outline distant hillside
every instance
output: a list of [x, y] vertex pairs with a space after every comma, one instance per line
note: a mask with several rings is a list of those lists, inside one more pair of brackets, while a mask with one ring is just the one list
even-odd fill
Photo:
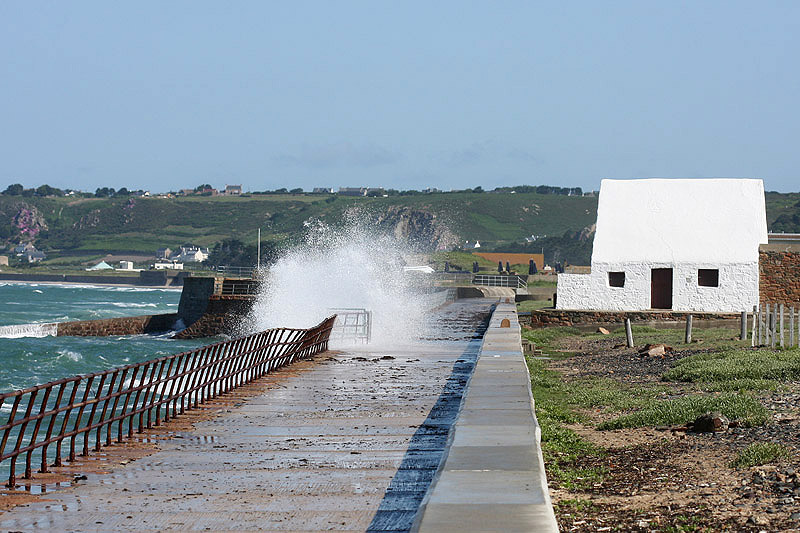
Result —
[[[294, 239], [302, 233], [304, 221], [316, 218], [334, 224], [340, 223], [346, 213], [356, 210], [371, 223], [427, 249], [453, 248], [478, 240], [484, 249], [528, 249], [539, 252], [544, 245], [546, 256], [574, 263], [586, 263], [590, 254], [592, 233], [584, 230], [595, 223], [597, 198], [526, 192], [460, 192], [378, 198], [351, 198], [323, 195], [255, 195], [247, 197], [122, 198], [85, 198], [0, 196], [0, 242], [7, 244], [30, 240], [51, 257], [117, 253], [150, 253], [161, 247], [174, 248], [187, 242], [209, 247], [227, 238], [236, 238], [245, 242], [255, 242], [258, 227], [265, 239], [279, 240]], [[800, 233], [800, 194], [766, 193], [770, 230]], [[525, 238], [532, 235], [549, 238], [525, 245]]]

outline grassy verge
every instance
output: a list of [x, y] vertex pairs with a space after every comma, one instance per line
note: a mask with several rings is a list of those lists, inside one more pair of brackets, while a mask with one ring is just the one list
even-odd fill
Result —
[[734, 393], [726, 393], [718, 396], [692, 395], [670, 400], [655, 400], [644, 405], [641, 409], [602, 423], [597, 428], [602, 430], [667, 425], [685, 424], [694, 420], [699, 416], [707, 412], [719, 411], [731, 420], [737, 420], [745, 426], [752, 426], [763, 425], [767, 419], [767, 411], [755, 397]]
[[769, 383], [784, 382], [800, 379], [800, 350], [796, 349], [782, 351], [764, 350], [727, 350], [693, 355], [676, 362], [673, 368], [664, 375], [664, 379], [672, 381], [703, 383], [737, 383], [754, 388], [758, 388]]
[[583, 439], [564, 425], [582, 420], [570, 407], [568, 400], [568, 391], [563, 385], [558, 373], [547, 369], [543, 361], [526, 358], [532, 378], [532, 389], [536, 404], [536, 414], [542, 433], [542, 447], [545, 463], [548, 468], [548, 477], [569, 490], [580, 490], [602, 480], [606, 472], [602, 468], [590, 467], [579, 467], [574, 464], [579, 457], [603, 456], [603, 450]]
[[529, 312], [529, 311], [552, 307], [552, 301], [544, 299], [546, 300], [526, 300], [518, 303], [517, 308], [518, 312]]

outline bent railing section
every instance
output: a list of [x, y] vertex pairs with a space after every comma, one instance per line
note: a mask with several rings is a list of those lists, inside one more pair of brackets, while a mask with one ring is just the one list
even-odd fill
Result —
[[237, 387], [248, 383], [284, 365], [326, 350], [336, 316], [332, 316], [310, 329], [275, 328], [236, 339], [210, 345], [194, 350], [91, 374], [67, 378], [17, 391], [0, 394], [0, 420], [8, 413], [7, 421], [0, 429], [0, 464], [8, 468], [8, 487], [15, 486], [17, 468], [24, 458], [24, 479], [31, 478], [34, 459], [40, 463], [39, 472], [46, 473], [49, 466], [61, 466], [64, 455], [69, 462], [75, 460], [76, 453], [85, 456], [114, 441], [118, 442], [175, 417]]

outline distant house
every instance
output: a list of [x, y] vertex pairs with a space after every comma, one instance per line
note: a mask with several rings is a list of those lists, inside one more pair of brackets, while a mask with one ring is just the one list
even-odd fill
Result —
[[193, 245], [186, 245], [170, 255], [168, 259], [174, 262], [202, 262], [206, 260], [210, 253], [208, 248], [203, 248]]
[[334, 189], [332, 188], [314, 187], [312, 193], [315, 194], [332, 194], [334, 193]]
[[366, 196], [367, 192], [367, 188], [362, 187], [358, 188], [346, 187], [340, 187], [338, 193], [339, 195], [344, 196], [354, 196], [361, 197]]
[[170, 248], [161, 248], [156, 251], [155, 256], [156, 259], [165, 259], [163, 260], [169, 259], [173, 252]]
[[372, 197], [382, 197], [386, 195], [386, 194], [383, 188], [377, 187], [379, 188], [367, 188], [366, 191], [365, 196]]
[[242, 195], [242, 186], [240, 185], [226, 185], [224, 192], [221, 194], [228, 196]]
[[426, 194], [439, 193], [442, 191], [437, 188], [430, 187], [432, 188], [427, 188], [422, 190], [422, 192]]
[[37, 251], [33, 244], [29, 243], [21, 243], [14, 248], [14, 252], [17, 257], [22, 256], [27, 253]]
[[35, 263], [40, 262], [46, 258], [45, 253], [40, 251], [35, 250], [31, 251], [25, 253], [24, 256], [28, 263]]
[[133, 263], [134, 262], [130, 261], [121, 260], [119, 265], [118, 270], [133, 270]]
[[0, 266], [8, 266], [9, 264], [9, 260], [7, 256], [0, 256]]
[[177, 194], [185, 196], [192, 195], [195, 193], [194, 189], [182, 189]]

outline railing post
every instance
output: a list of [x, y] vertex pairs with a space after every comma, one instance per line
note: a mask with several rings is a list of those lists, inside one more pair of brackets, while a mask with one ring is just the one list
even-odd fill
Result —
[[[47, 386], [41, 402], [41, 406], [38, 414], [36, 417], [36, 422], [32, 433], [30, 437], [29, 444], [31, 445], [35, 444], [42, 421], [44, 413], [47, 411], [47, 404], [52, 390], [52, 386]], [[30, 448], [26, 454], [25, 479], [30, 479], [32, 474], [32, 460], [33, 448]]]
[[[63, 395], [67, 382], [65, 381], [60, 384], [56, 399], [53, 408], [53, 413], [50, 418], [45, 438], [45, 441], [49, 441], [51, 437], [59, 411], [59, 409]], [[49, 446], [48, 444], [44, 444], [42, 448], [41, 457], [41, 467], [39, 471], [42, 473], [47, 473], [48, 469], [47, 460], [47, 450]]]
[[58, 467], [62, 466], [62, 445], [65, 434], [69, 424], [70, 415], [72, 411], [76, 395], [81, 383], [82, 378], [78, 377], [72, 382], [73, 386], [68, 403], [68, 407], [64, 414], [58, 440], [56, 442], [56, 453], [53, 466]]

